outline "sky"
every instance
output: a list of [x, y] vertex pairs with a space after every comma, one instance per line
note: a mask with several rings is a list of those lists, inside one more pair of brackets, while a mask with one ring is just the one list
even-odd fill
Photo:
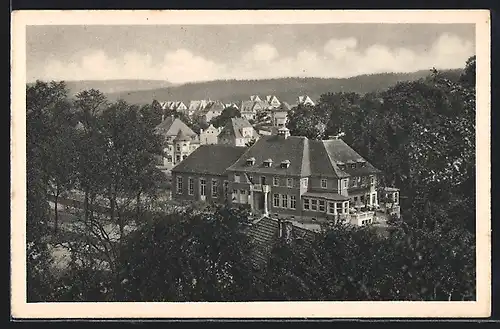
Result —
[[475, 29], [473, 24], [315, 24], [281, 25], [174, 25], [98, 26], [94, 25], [48, 26], [28, 26], [26, 31], [27, 81], [44, 80], [84, 80], [139, 79], [165, 80], [175, 83], [180, 83], [227, 79], [260, 79], [286, 77], [348, 77], [363, 74], [386, 72], [411, 72], [430, 68], [447, 69], [464, 67], [467, 58], [475, 54]]

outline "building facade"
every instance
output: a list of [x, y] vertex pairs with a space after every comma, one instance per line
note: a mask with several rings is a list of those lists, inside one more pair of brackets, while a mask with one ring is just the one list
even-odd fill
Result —
[[218, 144], [224, 144], [236, 146], [244, 146], [252, 140], [258, 140], [260, 136], [250, 123], [244, 118], [231, 118], [223, 128], [218, 136]]
[[[225, 170], [228, 192], [227, 199], [234, 205], [247, 205], [254, 214], [269, 215], [295, 219], [315, 221], [342, 221], [357, 225], [364, 225], [373, 222], [375, 211], [379, 205], [377, 192], [378, 170], [340, 139], [318, 141], [299, 136], [290, 136], [287, 128], [281, 128], [276, 136], [263, 136]], [[221, 167], [228, 163], [221, 163]]]
[[200, 144], [217, 144], [218, 142], [218, 136], [220, 133], [222, 129], [220, 128], [216, 128], [212, 125], [211, 125], [206, 129], [201, 129], [200, 132]]
[[178, 164], [183, 160], [200, 145], [200, 143], [198, 135], [179, 119], [171, 116], [164, 119], [155, 129], [155, 133], [161, 135], [163, 140], [163, 153], [160, 165], [159, 165], [162, 169], [169, 170], [174, 166]]

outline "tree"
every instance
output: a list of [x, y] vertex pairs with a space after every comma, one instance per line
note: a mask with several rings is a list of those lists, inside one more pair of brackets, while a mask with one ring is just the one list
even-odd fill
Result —
[[241, 114], [239, 110], [235, 107], [234, 106], [230, 106], [225, 108], [224, 109], [220, 115], [212, 119], [210, 123], [211, 124], [216, 128], [223, 127], [229, 122], [231, 118], [240, 118]]
[[140, 301], [236, 301], [246, 300], [253, 291], [253, 276], [249, 259], [250, 245], [247, 236], [242, 232], [249, 214], [240, 210], [221, 207], [216, 207], [200, 212], [191, 210], [158, 216], [128, 238], [127, 251], [127, 263], [130, 268], [130, 275], [127, 279], [127, 300]]
[[288, 115], [287, 127], [290, 131], [290, 135], [303, 136], [307, 137], [310, 139], [322, 139], [324, 136], [326, 125], [327, 119], [318, 112], [317, 112], [315, 107], [307, 105], [299, 105], [296, 107], [292, 108]]

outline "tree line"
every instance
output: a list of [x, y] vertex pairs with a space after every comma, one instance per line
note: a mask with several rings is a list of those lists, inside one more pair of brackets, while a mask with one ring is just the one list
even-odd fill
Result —
[[[288, 126], [293, 134], [322, 139], [343, 130], [347, 142], [376, 166], [386, 172], [386, 183], [397, 185], [404, 196], [403, 222], [396, 222], [383, 234], [371, 227], [328, 226], [310, 242], [276, 240], [269, 248], [270, 257], [265, 267], [259, 270], [252, 265], [253, 242], [247, 235], [249, 215], [247, 210], [223, 205], [168, 207], [160, 200], [162, 175], [155, 169], [155, 154], [161, 151], [161, 142], [153, 132], [158, 114], [151, 105], [140, 107], [121, 101], [109, 103], [97, 89], [81, 92], [74, 102], [68, 100], [64, 82], [38, 83], [27, 87], [27, 241], [28, 301], [240, 301], [263, 300], [475, 300], [474, 165], [475, 59], [471, 58], [459, 80], [453, 81], [434, 72], [426, 79], [398, 84], [380, 93], [361, 95], [353, 93], [324, 94], [316, 107], [298, 107], [292, 110]], [[81, 191], [84, 208], [73, 212], [72, 223], [80, 223], [72, 230], [63, 229], [57, 212], [47, 202], [73, 190]], [[52, 250], [57, 247], [66, 249], [71, 258], [63, 270], [57, 268]], [[106, 215], [92, 210], [99, 204], [105, 204], [110, 210]]]

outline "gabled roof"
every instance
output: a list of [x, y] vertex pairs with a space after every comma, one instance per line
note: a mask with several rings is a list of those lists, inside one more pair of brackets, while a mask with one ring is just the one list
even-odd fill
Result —
[[251, 95], [250, 98], [251, 101], [261, 101], [260, 97], [257, 95]]
[[199, 174], [215, 175], [220, 176], [226, 174], [226, 168], [236, 161], [246, 151], [247, 147], [239, 147], [230, 145], [216, 144], [210, 145], [202, 145], [195, 150], [185, 159], [173, 168], [172, 167], [172, 172], [190, 173]]
[[204, 107], [205, 108], [200, 109], [199, 114], [202, 115], [203, 115], [211, 111], [217, 111], [222, 112], [225, 108], [225, 104], [220, 101], [214, 101], [209, 103]]
[[[285, 139], [281, 136], [261, 136], [245, 153], [241, 158], [228, 168], [227, 170], [256, 172], [261, 173], [280, 173], [297, 176], [308, 176], [310, 172], [308, 157], [308, 153], [307, 138], [300, 136], [290, 136]], [[251, 157], [255, 157], [256, 161], [254, 166], [248, 167], [245, 160]], [[263, 162], [269, 158], [273, 160], [273, 167], [264, 167]], [[287, 168], [281, 168], [280, 163], [285, 160], [289, 160], [291, 165]]]
[[154, 131], [165, 136], [177, 136], [177, 135], [181, 129], [184, 134], [191, 137], [196, 136], [196, 133], [190, 128], [182, 121], [178, 118], [173, 118], [175, 117], [171, 116], [164, 119], [159, 125], [155, 127]]
[[182, 129], [179, 129], [179, 130], [175, 138], [174, 137], [174, 141], [190, 141], [191, 139], [191, 137], [187, 136]]
[[243, 128], [248, 128], [248, 127], [252, 128], [252, 137], [256, 138], [260, 136], [258, 134], [257, 132], [252, 126], [249, 122], [249, 121], [244, 118], [231, 118], [226, 124], [221, 131], [219, 135], [220, 136], [229, 136], [237, 138], [243, 138]]
[[[323, 140], [322, 142], [330, 160], [333, 165], [334, 169], [339, 176], [345, 173], [343, 176], [351, 175], [355, 176], [380, 173], [381, 171], [373, 166], [372, 164], [367, 161], [341, 139], [333, 139], [331, 140]], [[345, 169], [341, 170], [338, 166], [338, 163], [345, 163]], [[357, 163], [359, 159], [365, 161], [365, 165], [361, 166]], [[356, 163], [356, 168], [351, 168], [351, 163]]]
[[291, 106], [286, 102], [281, 102], [279, 107], [273, 108], [272, 107], [271, 111], [276, 112], [287, 112], [291, 110]]

